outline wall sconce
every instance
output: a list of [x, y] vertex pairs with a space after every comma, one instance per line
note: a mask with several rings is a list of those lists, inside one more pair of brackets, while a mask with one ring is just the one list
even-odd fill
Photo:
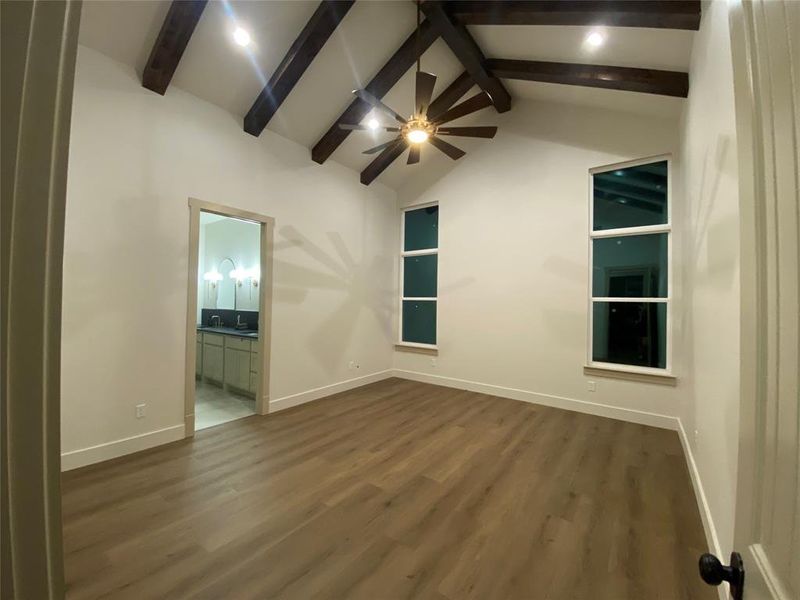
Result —
[[216, 287], [218, 282], [223, 279], [223, 275], [216, 271], [210, 271], [203, 274], [203, 279], [211, 284], [212, 289]]
[[248, 270], [248, 276], [251, 280], [253, 287], [258, 287], [260, 278], [260, 268], [257, 266]]
[[242, 287], [242, 281], [248, 277], [248, 272], [244, 269], [240, 268], [236, 268], [229, 272], [229, 277], [236, 281], [237, 286]]

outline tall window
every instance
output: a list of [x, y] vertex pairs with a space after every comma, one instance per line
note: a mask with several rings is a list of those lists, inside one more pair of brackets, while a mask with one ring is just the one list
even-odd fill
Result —
[[400, 342], [403, 344], [426, 347], [436, 346], [437, 331], [438, 215], [438, 205], [428, 205], [423, 207], [412, 207], [403, 211], [402, 228], [401, 270], [400, 329]]
[[650, 159], [590, 170], [592, 187], [590, 230], [590, 342], [589, 347], [590, 365], [628, 370], [668, 372], [671, 368], [670, 353], [671, 283], [670, 159]]

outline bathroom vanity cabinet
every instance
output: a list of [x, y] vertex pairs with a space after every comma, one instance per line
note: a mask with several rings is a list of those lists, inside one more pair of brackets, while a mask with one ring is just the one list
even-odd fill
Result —
[[231, 334], [217, 333], [210, 333], [206, 331], [197, 331], [197, 340], [196, 377], [205, 381], [231, 388], [235, 391], [255, 396], [257, 386], [258, 354], [258, 338], [243, 337]]

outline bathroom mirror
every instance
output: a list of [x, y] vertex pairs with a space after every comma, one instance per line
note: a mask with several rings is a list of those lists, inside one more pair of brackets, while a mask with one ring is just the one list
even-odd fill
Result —
[[236, 309], [236, 280], [230, 277], [230, 272], [237, 268], [234, 262], [231, 258], [223, 258], [220, 262], [217, 268], [218, 272], [222, 275], [222, 280], [218, 282], [217, 291], [217, 300], [215, 308], [224, 309]]

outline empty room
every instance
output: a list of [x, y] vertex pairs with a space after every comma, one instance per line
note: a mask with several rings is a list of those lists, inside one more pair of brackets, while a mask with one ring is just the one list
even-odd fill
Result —
[[2, 600], [111, 599], [798, 600], [800, 593], [800, 2], [790, 0], [2, 0]]

